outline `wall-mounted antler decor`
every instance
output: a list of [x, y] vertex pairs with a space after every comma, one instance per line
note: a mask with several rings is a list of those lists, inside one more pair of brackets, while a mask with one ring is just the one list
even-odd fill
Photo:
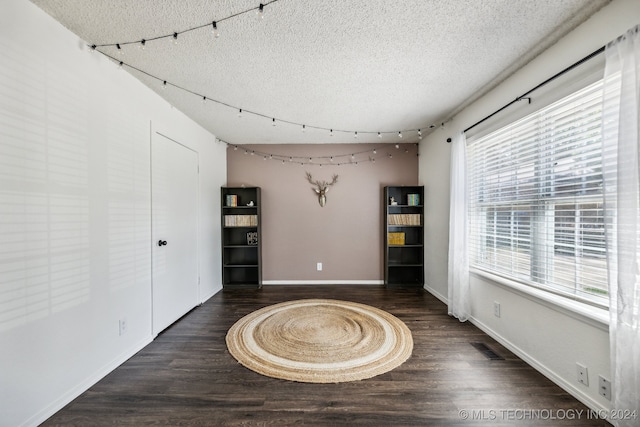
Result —
[[312, 189], [318, 196], [318, 200], [321, 207], [324, 207], [326, 203], [326, 194], [328, 191], [330, 186], [332, 186], [337, 183], [338, 175], [334, 174], [331, 182], [323, 181], [318, 181], [320, 180], [313, 181], [312, 175], [306, 171], [306, 176], [308, 181], [317, 187]]

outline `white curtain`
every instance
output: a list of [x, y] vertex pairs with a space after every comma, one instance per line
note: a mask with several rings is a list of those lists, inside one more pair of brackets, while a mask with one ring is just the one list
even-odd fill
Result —
[[466, 138], [464, 133], [460, 133], [453, 139], [451, 149], [450, 188], [449, 254], [448, 261], [448, 313], [462, 322], [466, 321], [470, 315], [469, 287], [468, 225], [466, 162]]
[[604, 87], [603, 119], [603, 166], [605, 197], [605, 216], [607, 227], [607, 245], [609, 277], [610, 311], [610, 343], [612, 378], [612, 407], [620, 421], [610, 420], [617, 426], [638, 426], [640, 422], [640, 212], [639, 133], [640, 111], [640, 25], [616, 40], [607, 45]]

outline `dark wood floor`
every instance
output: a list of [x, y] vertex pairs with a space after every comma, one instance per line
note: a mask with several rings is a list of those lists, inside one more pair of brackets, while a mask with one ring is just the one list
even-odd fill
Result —
[[[589, 417], [587, 408], [470, 323], [461, 323], [447, 315], [446, 305], [422, 290], [387, 290], [379, 286], [337, 286], [267, 286], [258, 291], [223, 291], [170, 327], [148, 346], [45, 422], [45, 426], [94, 426], [98, 425], [135, 426], [145, 425], [268, 426], [308, 425], [313, 426], [506, 426], [521, 425], [544, 426], [609, 426], [605, 421]], [[261, 307], [284, 301], [305, 298], [326, 298], [346, 300], [367, 304], [386, 310], [405, 322], [413, 333], [414, 349], [410, 360], [391, 372], [363, 381], [334, 384], [305, 384], [264, 377], [239, 365], [226, 350], [225, 335], [229, 327], [243, 316]], [[469, 343], [483, 343], [505, 360], [493, 360]]]

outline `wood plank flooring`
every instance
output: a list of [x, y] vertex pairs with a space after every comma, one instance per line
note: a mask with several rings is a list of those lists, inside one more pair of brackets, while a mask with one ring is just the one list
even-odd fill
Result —
[[[148, 346], [45, 422], [43, 426], [139, 426], [143, 425], [198, 426], [513, 426], [609, 426], [607, 422], [597, 418], [583, 405], [474, 326], [449, 317], [444, 304], [423, 290], [388, 290], [381, 286], [333, 286], [265, 286], [262, 290], [222, 291], [170, 327]], [[225, 335], [229, 327], [244, 315], [265, 306], [285, 301], [304, 298], [327, 298], [354, 301], [386, 310], [405, 322], [413, 333], [414, 349], [411, 358], [395, 370], [367, 380], [335, 384], [305, 384], [264, 377], [239, 365], [226, 350]], [[493, 360], [470, 343], [485, 343], [501, 360]]]

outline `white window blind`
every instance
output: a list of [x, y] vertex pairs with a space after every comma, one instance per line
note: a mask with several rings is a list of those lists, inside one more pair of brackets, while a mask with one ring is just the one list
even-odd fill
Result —
[[601, 158], [602, 81], [599, 81], [536, 112], [473, 142], [468, 148], [468, 167], [470, 218], [470, 263], [474, 267], [543, 289], [600, 306], [608, 306]]

